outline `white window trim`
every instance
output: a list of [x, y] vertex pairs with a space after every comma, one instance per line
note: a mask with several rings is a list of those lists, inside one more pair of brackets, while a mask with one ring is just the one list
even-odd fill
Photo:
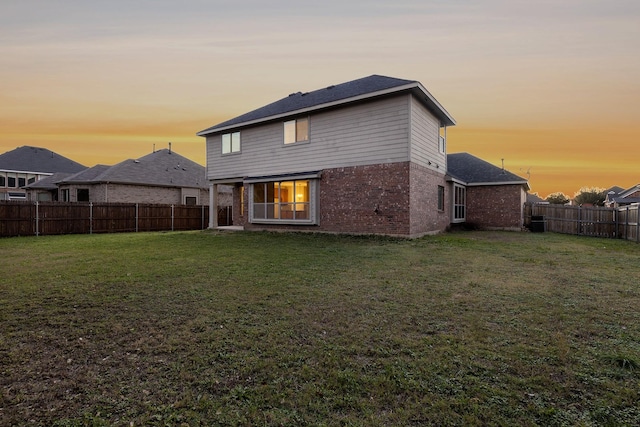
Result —
[[[237, 154], [241, 152], [241, 134], [239, 130], [235, 132], [226, 133], [221, 135], [221, 153], [223, 156]], [[229, 138], [229, 151], [225, 152], [225, 138], [227, 135]], [[237, 148], [238, 149], [234, 150], [234, 136], [237, 135]]]
[[[455, 183], [453, 185], [453, 192], [451, 200], [452, 206], [452, 211], [451, 215], [453, 223], [461, 223], [466, 221], [466, 199], [467, 201], [466, 192], [466, 187]], [[462, 204], [456, 204], [456, 194], [458, 189], [462, 190], [464, 195], [464, 199]], [[462, 207], [462, 211], [463, 213], [462, 217], [456, 217], [458, 211], [457, 207]]]
[[[292, 120], [288, 120], [283, 123], [283, 137], [282, 141], [284, 146], [291, 146], [301, 144], [309, 143], [310, 139], [310, 117], [301, 117]], [[307, 120], [307, 139], [303, 140], [298, 140], [297, 131], [297, 123], [301, 120]], [[294, 141], [288, 142], [286, 140], [286, 130], [287, 124], [291, 124], [289, 123], [293, 123], [294, 131]]]

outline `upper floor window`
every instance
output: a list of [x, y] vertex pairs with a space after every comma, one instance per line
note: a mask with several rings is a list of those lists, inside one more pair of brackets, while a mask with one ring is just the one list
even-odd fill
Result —
[[446, 154], [446, 148], [447, 130], [446, 126], [444, 127], [440, 127], [439, 132], [439, 149], [440, 153]]
[[284, 122], [284, 144], [290, 144], [298, 142], [309, 141], [309, 118], [303, 118]]
[[222, 154], [227, 154], [241, 151], [240, 150], [240, 132], [236, 132], [232, 133], [222, 134]]

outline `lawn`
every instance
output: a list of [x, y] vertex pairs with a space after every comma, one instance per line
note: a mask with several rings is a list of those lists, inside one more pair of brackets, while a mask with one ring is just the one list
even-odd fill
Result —
[[534, 425], [640, 425], [640, 245], [630, 242], [544, 233], [458, 232], [412, 240], [324, 235], [205, 231], [191, 232], [60, 236], [0, 239], [0, 425], [120, 425], [259, 426]]

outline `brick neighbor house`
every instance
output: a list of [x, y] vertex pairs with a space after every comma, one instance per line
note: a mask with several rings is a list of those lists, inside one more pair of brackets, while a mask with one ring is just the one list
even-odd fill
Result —
[[615, 208], [623, 206], [632, 205], [630, 204], [640, 203], [640, 184], [636, 184], [636, 185], [626, 189], [619, 187], [613, 187], [606, 191], [606, 197], [604, 203], [605, 206]]
[[[31, 200], [50, 200], [46, 193], [55, 193], [57, 201], [68, 202], [174, 204], [206, 204], [209, 199], [204, 167], [168, 149], [162, 149], [137, 159], [129, 159], [112, 166], [97, 165], [74, 174], [56, 174], [26, 187]], [[231, 200], [230, 189], [221, 188], [222, 194], [221, 201], [230, 204]]]
[[[321, 232], [389, 235], [415, 237], [443, 231], [453, 223], [469, 219], [498, 228], [514, 228], [521, 222], [522, 189], [527, 187], [526, 180], [520, 179], [519, 184], [491, 185], [484, 189], [463, 173], [448, 174], [447, 127], [455, 125], [455, 120], [420, 82], [375, 75], [309, 92], [297, 92], [275, 102], [201, 131], [197, 134], [206, 138], [207, 174], [213, 213], [218, 204], [216, 187], [220, 185], [233, 185], [233, 223], [251, 229], [317, 231]], [[514, 213], [502, 216], [496, 212], [487, 213], [491, 206], [495, 209], [514, 208]], [[476, 204], [476, 195], [491, 198]], [[216, 219], [212, 215], [209, 226], [216, 227]], [[466, 193], [472, 186], [474, 195], [470, 199]], [[513, 203], [503, 203], [506, 197], [513, 198]], [[510, 185], [519, 186], [519, 191], [511, 190]], [[520, 215], [519, 222], [512, 217]]]
[[22, 146], [0, 155], [0, 200], [27, 200], [27, 193], [23, 187], [38, 182], [55, 174], [60, 178], [87, 169], [83, 165], [45, 148], [29, 146]]

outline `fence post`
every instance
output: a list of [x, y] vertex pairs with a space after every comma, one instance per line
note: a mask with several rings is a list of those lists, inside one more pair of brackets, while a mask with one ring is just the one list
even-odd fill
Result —
[[625, 234], [624, 238], [625, 240], [629, 240], [628, 232], [629, 226], [629, 217], [630, 213], [629, 210], [629, 206], [628, 204], [626, 208], [625, 225]]
[[137, 202], [135, 205], [135, 232], [137, 233], [139, 230], [139, 206]]
[[636, 205], [636, 243], [640, 243], [640, 205]]
[[39, 203], [37, 200], [35, 203], [35, 232], [36, 236], [39, 236]]
[[174, 206], [172, 203], [171, 208], [171, 231], [174, 231]]
[[204, 230], [205, 226], [205, 209], [204, 205], [201, 205], [201, 230]]
[[91, 201], [89, 205], [90, 209], [89, 217], [90, 227], [90, 233], [88, 234], [92, 234], [93, 228], [93, 204]]

